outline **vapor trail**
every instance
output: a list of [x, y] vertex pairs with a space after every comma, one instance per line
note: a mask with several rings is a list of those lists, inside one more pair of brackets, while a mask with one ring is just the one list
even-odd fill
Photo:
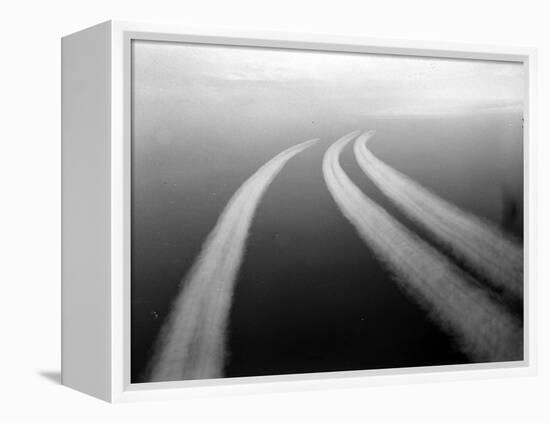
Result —
[[294, 146], [280, 153], [264, 165], [245, 182], [232, 197], [224, 209], [204, 244], [201, 252], [185, 279], [184, 287], [174, 302], [167, 322], [161, 331], [155, 354], [151, 364], [150, 381], [163, 381], [222, 377], [223, 373], [227, 324], [235, 281], [244, 253], [248, 233], [254, 214], [263, 194], [277, 174], [291, 158], [316, 142], [316, 138]]
[[373, 155], [367, 147], [367, 141], [374, 135], [374, 131], [370, 131], [357, 138], [354, 148], [356, 158], [361, 168], [387, 197], [391, 200], [410, 218], [431, 234], [440, 245], [448, 249], [454, 256], [463, 261], [470, 270], [478, 277], [486, 280], [494, 286], [507, 292], [521, 300], [523, 291], [523, 259], [522, 248], [494, 226], [442, 199], [405, 175], [390, 167]]
[[420, 305], [429, 312], [432, 319], [444, 329], [453, 334], [464, 352], [477, 361], [499, 361], [518, 360], [522, 358], [522, 329], [518, 322], [497, 303], [491, 300], [485, 290], [479, 288], [453, 264], [422, 240], [414, 235], [378, 205], [364, 195], [345, 173], [339, 163], [339, 155], [346, 144], [358, 135], [359, 130], [345, 136], [334, 143], [326, 152], [323, 161], [323, 172], [327, 186], [340, 210], [356, 229], [359, 235], [375, 254], [392, 272], [400, 286]]

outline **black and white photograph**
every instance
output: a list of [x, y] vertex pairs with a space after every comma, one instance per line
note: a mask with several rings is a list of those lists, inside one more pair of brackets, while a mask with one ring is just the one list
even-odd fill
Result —
[[85, 2], [25, 0], [3, 4], [2, 128], [3, 236], [2, 288], [3, 381], [0, 423], [54, 421], [58, 423], [153, 423], [180, 420], [204, 423], [393, 423], [549, 423], [550, 361], [550, 259], [550, 191], [546, 186], [550, 178], [550, 51], [547, 3], [539, 2], [405, 0], [320, 2], [312, 0], [93, 1]]
[[389, 369], [522, 361], [524, 357], [524, 114], [526, 70], [523, 63], [516, 62], [141, 40], [135, 39], [131, 47], [131, 222], [130, 351], [131, 383], [137, 383]]

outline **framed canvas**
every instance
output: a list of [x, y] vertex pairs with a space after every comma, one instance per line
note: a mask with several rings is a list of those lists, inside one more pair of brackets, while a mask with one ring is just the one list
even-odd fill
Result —
[[230, 392], [299, 389], [530, 374], [535, 370], [534, 299], [533, 123], [535, 51], [525, 49], [296, 34], [244, 33], [118, 22], [108, 22], [65, 37], [62, 42], [63, 222], [62, 380], [65, 385], [109, 401], [118, 401]]

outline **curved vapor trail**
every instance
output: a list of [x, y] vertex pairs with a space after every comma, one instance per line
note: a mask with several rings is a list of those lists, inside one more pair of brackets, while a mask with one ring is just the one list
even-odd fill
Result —
[[463, 351], [476, 361], [502, 361], [522, 359], [523, 337], [522, 329], [518, 322], [497, 303], [493, 302], [485, 291], [475, 286], [456, 266], [421, 239], [415, 236], [385, 210], [367, 197], [349, 178], [339, 164], [339, 156], [346, 144], [358, 135], [359, 131], [355, 131], [337, 140], [326, 152], [323, 161], [323, 172], [327, 186], [337, 205], [367, 245], [395, 276], [398, 283], [411, 297], [430, 313], [432, 319], [442, 327], [455, 335]]
[[223, 377], [227, 322], [232, 300], [234, 284], [244, 253], [248, 233], [254, 214], [263, 194], [277, 174], [292, 157], [319, 141], [314, 139], [294, 146], [283, 151], [264, 165], [243, 183], [230, 200], [221, 214], [214, 228], [203, 245], [201, 252], [185, 279], [185, 285], [173, 304], [170, 316], [161, 331], [155, 354], [151, 363], [150, 381], [161, 381]]
[[504, 290], [521, 299], [523, 291], [523, 259], [522, 248], [495, 227], [470, 213], [464, 211], [429, 191], [405, 175], [392, 168], [373, 155], [366, 146], [375, 131], [369, 131], [357, 138], [354, 147], [355, 156], [361, 168], [387, 197], [391, 200], [410, 218], [431, 234], [441, 245], [449, 249], [454, 256], [463, 261], [476, 276], [486, 280], [496, 287]]

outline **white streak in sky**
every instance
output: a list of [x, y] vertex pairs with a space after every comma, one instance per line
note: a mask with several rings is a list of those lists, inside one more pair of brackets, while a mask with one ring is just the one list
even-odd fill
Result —
[[264, 193], [272, 181], [287, 162], [294, 156], [315, 143], [317, 138], [294, 146], [280, 153], [264, 165], [245, 182], [232, 197], [226, 206], [204, 244], [201, 252], [185, 279], [184, 287], [174, 302], [167, 322], [161, 331], [155, 355], [151, 364], [150, 381], [160, 381], [223, 377], [227, 324], [235, 281], [246, 248], [246, 240], [255, 211]]
[[443, 328], [453, 334], [464, 352], [477, 361], [507, 361], [522, 359], [523, 340], [523, 332], [520, 324], [497, 303], [491, 300], [485, 291], [471, 283], [472, 281], [446, 258], [395, 220], [388, 212], [364, 195], [345, 173], [339, 163], [339, 156], [346, 144], [358, 135], [359, 130], [345, 136], [334, 143], [326, 152], [323, 161], [323, 172], [327, 186], [336, 203], [346, 218], [350, 221], [366, 244], [394, 275], [399, 285], [420, 305], [429, 312], [431, 318]]
[[504, 290], [521, 299], [523, 290], [523, 261], [522, 248], [514, 242], [497, 228], [472, 214], [464, 211], [429, 191], [405, 175], [390, 167], [373, 155], [367, 147], [367, 141], [374, 135], [374, 131], [370, 131], [357, 138], [354, 148], [356, 158], [361, 168], [387, 197], [391, 200], [410, 218], [428, 232], [443, 246], [449, 249], [454, 256], [463, 261], [476, 276], [486, 280], [496, 287]]

